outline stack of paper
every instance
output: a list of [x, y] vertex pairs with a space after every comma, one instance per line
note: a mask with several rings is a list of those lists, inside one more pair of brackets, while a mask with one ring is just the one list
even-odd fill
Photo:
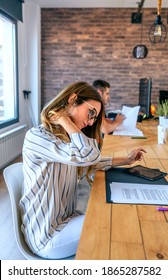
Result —
[[117, 135], [134, 136], [143, 136], [143, 132], [137, 128], [136, 127], [137, 119], [140, 107], [141, 106], [136, 106], [132, 108], [132, 107], [123, 106], [121, 113], [125, 115], [126, 117], [126, 118], [123, 122], [123, 123], [119, 125], [113, 133], [113, 135]]
[[163, 205], [168, 205], [168, 189], [167, 185], [161, 185], [145, 184], [125, 183], [116, 182], [112, 182], [111, 184], [110, 182], [111, 198], [111, 202], [116, 203], [137, 204], [144, 204]]

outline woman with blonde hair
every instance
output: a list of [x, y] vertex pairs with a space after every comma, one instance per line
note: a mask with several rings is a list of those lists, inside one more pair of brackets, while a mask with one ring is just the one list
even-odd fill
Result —
[[101, 158], [101, 149], [102, 141], [100, 128], [104, 109], [102, 101], [97, 91], [92, 86], [85, 82], [76, 82], [68, 86], [46, 105], [42, 111], [41, 116], [42, 124], [35, 128], [31, 128], [26, 134], [23, 147], [23, 170], [24, 174], [23, 195], [19, 204], [22, 216], [22, 228], [27, 244], [34, 253], [44, 258], [55, 259], [66, 258], [75, 254], [78, 244], [84, 219], [84, 214], [77, 210], [77, 186], [83, 169], [87, 167], [87, 176], [89, 179], [89, 174], [98, 169], [106, 170], [114, 166], [133, 163], [137, 160], [141, 160], [144, 149], [140, 147], [131, 152], [127, 157], [119, 158]]

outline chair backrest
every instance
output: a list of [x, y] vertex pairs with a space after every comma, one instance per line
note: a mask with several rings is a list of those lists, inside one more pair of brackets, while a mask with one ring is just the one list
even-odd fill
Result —
[[26, 243], [24, 239], [23, 233], [21, 231], [21, 216], [20, 211], [18, 207], [18, 204], [22, 194], [23, 173], [22, 168], [22, 162], [18, 162], [20, 163], [15, 163], [9, 166], [4, 169], [3, 174], [9, 193], [11, 203], [12, 211], [13, 222], [14, 228], [15, 238], [18, 246], [23, 255], [28, 259], [33, 260], [42, 260], [44, 259], [34, 254], [33, 253], [29, 248]]

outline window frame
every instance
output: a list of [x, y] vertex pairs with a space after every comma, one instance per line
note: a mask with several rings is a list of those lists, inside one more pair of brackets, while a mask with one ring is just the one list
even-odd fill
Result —
[[[0, 130], [3, 128], [5, 128], [11, 125], [19, 122], [19, 79], [18, 62], [18, 29], [17, 20], [11, 16], [0, 9], [0, 15], [1, 15], [7, 19], [7, 20], [11, 21], [14, 26], [15, 34], [14, 33], [15, 39], [15, 54], [14, 52], [15, 58], [15, 70], [16, 68], [15, 75], [15, 100], [13, 106], [14, 104], [14, 109], [15, 115], [14, 117], [5, 121], [0, 122]], [[14, 92], [13, 93], [14, 95]]]

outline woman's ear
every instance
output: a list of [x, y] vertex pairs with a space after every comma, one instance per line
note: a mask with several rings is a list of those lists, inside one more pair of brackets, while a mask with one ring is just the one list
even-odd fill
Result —
[[70, 103], [76, 100], [77, 98], [77, 94], [76, 93], [72, 93], [68, 100], [68, 103]]

